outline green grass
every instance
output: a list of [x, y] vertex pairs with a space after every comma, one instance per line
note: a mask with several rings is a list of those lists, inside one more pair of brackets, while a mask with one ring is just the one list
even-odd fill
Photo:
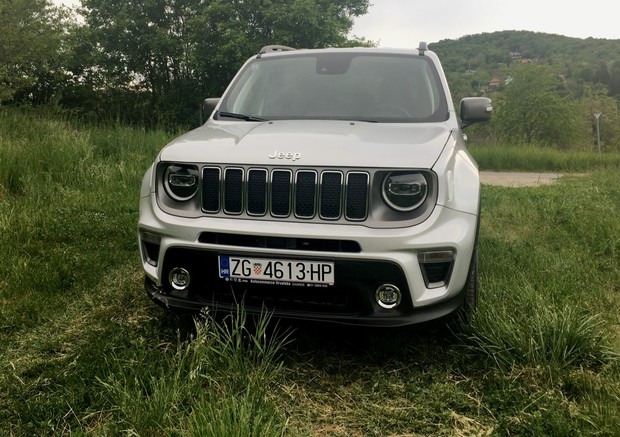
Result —
[[532, 146], [506, 146], [470, 145], [470, 151], [478, 163], [481, 170], [494, 171], [513, 171], [550, 172], [585, 172], [603, 169], [620, 169], [620, 153], [607, 153], [600, 155], [595, 152], [571, 151], [563, 151]]
[[[620, 431], [620, 271], [620, 186], [617, 156], [604, 157], [605, 164], [590, 155], [567, 155], [534, 149], [506, 150], [504, 164], [489, 167], [472, 146], [482, 168], [586, 173], [578, 177], [564, 177], [554, 185], [532, 188], [484, 187], [479, 257], [481, 295], [479, 309], [470, 327], [458, 336], [436, 325], [394, 330], [368, 330], [308, 324], [277, 327], [267, 313], [257, 320], [247, 318], [243, 310], [217, 321], [206, 315], [194, 320], [168, 313], [152, 304], [144, 294], [136, 238], [138, 193], [143, 172], [171, 135], [119, 127], [79, 127], [67, 119], [0, 109], [0, 407], [0, 435], [338, 435], [617, 435]], [[494, 156], [502, 157], [502, 149], [493, 149]]]
[[278, 354], [287, 341], [287, 336], [269, 331], [270, 316], [266, 313], [253, 323], [247, 319], [242, 308], [218, 324], [207, 314], [196, 320], [194, 327], [195, 333], [185, 340], [178, 338], [176, 342], [154, 349], [144, 342], [133, 348], [130, 357], [111, 355], [111, 368], [97, 380], [107, 395], [106, 399], [111, 416], [103, 429], [116, 433], [128, 429], [140, 435], [172, 435], [182, 429], [192, 435], [249, 435], [258, 436], [282, 434], [285, 420], [268, 396], [272, 384], [281, 377], [282, 367]]

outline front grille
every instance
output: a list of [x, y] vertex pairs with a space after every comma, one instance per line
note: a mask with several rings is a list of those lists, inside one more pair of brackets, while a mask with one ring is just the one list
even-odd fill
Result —
[[255, 217], [293, 218], [303, 220], [317, 219], [324, 221], [363, 221], [368, 217], [369, 173], [353, 170], [325, 170], [276, 168], [272, 169], [233, 167], [205, 167], [202, 171], [202, 211], [208, 214], [243, 215]]

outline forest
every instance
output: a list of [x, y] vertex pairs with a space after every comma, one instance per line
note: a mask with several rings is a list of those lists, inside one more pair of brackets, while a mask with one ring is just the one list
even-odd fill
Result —
[[[53, 108], [89, 123], [118, 123], [135, 126], [173, 130], [196, 127], [201, 121], [200, 106], [205, 97], [219, 96], [241, 64], [264, 45], [279, 44], [302, 48], [352, 46], [374, 46], [375, 42], [349, 36], [354, 19], [367, 13], [369, 0], [250, 0], [246, 1], [152, 0], [133, 2], [118, 0], [84, 0], [76, 10], [53, 6], [49, 0], [14, 0], [0, 2], [0, 105]], [[467, 133], [476, 143], [543, 146], [564, 150], [595, 150], [598, 146], [602, 152], [620, 151], [620, 41], [576, 38], [523, 31], [503, 31], [465, 36], [456, 40], [442, 40], [429, 46], [442, 60], [457, 109], [461, 97], [487, 95], [493, 99], [496, 116], [491, 124], [471, 128]]]

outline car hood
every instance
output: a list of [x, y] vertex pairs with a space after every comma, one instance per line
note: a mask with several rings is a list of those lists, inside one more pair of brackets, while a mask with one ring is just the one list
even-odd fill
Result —
[[441, 153], [451, 133], [451, 129], [445, 123], [423, 124], [399, 123], [376, 123], [341, 121], [302, 120], [288, 121], [261, 122], [220, 122], [212, 121], [174, 140], [161, 151], [159, 159], [165, 161], [221, 164], [262, 165], [364, 167], [390, 167], [431, 168]]

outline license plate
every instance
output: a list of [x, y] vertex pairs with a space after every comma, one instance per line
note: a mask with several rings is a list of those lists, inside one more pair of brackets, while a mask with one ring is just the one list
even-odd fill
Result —
[[334, 262], [319, 261], [241, 257], [220, 255], [219, 260], [219, 276], [224, 279], [281, 285], [288, 283], [334, 285]]

